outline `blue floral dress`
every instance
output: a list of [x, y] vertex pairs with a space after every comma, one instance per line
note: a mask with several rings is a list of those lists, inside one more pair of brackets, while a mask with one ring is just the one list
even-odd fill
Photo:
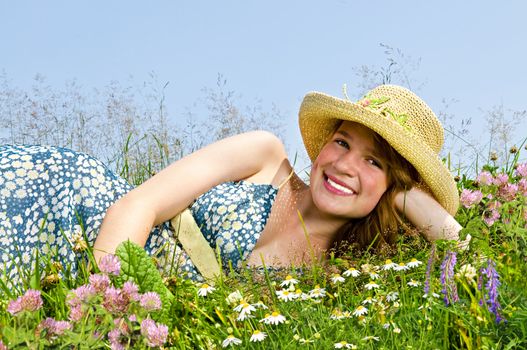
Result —
[[[20, 283], [20, 275], [30, 270], [37, 250], [41, 256], [48, 256], [68, 267], [74, 274], [83, 258], [78, 245], [84, 235], [91, 246], [95, 241], [98, 231], [108, 207], [133, 188], [98, 160], [88, 155], [64, 148], [44, 146], [0, 146], [0, 279], [13, 286]], [[221, 184], [213, 188], [196, 199], [190, 209], [205, 238], [213, 248], [219, 247], [225, 270], [231, 263], [234, 268], [239, 268], [242, 262], [252, 251], [268, 219], [278, 188], [271, 185], [240, 181]], [[203, 279], [184, 251], [174, 239], [170, 224], [166, 222], [152, 229], [144, 249], [157, 259], [159, 266], [167, 272], [176, 273], [197, 281]]]

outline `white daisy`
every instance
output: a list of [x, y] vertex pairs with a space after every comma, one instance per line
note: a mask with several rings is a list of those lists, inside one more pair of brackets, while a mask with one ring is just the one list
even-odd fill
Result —
[[237, 338], [232, 335], [229, 335], [222, 343], [222, 347], [226, 348], [232, 344], [234, 345], [238, 345], [242, 343], [242, 341], [241, 340]]
[[318, 286], [317, 284], [314, 289], [309, 292], [309, 296], [312, 298], [321, 298], [325, 296], [326, 294], [325, 288], [320, 288], [319, 284]]
[[265, 318], [259, 321], [267, 324], [277, 325], [285, 322], [286, 320], [286, 318], [278, 312], [276, 311], [275, 311], [271, 314], [266, 314]]
[[369, 273], [370, 277], [371, 280], [375, 280], [379, 278], [381, 276], [376, 272], [374, 271]]
[[360, 305], [353, 311], [352, 315], [357, 317], [360, 316], [364, 315], [368, 313], [368, 309], [365, 307], [361, 305]]
[[371, 281], [367, 284], [363, 286], [368, 290], [371, 290], [376, 288], [380, 288], [378, 287], [380, 286], [373, 281]]
[[291, 276], [292, 275], [287, 275], [285, 279], [280, 285], [282, 287], [288, 287], [296, 285], [299, 281]]
[[258, 331], [260, 330], [255, 330], [251, 336], [250, 338], [250, 342], [259, 342], [264, 340], [267, 336], [268, 335], [264, 332]]
[[268, 309], [268, 308], [262, 301], [258, 301], [258, 302], [251, 305], [255, 307], [255, 308]]
[[330, 317], [330, 319], [335, 320], [339, 320], [344, 318], [343, 312], [339, 309], [334, 309], [331, 314]]
[[362, 303], [363, 305], [370, 304], [377, 302], [377, 300], [371, 297], [367, 297]]
[[339, 349], [357, 349], [357, 346], [353, 344], [349, 343], [346, 342], [346, 341], [342, 341], [334, 344], [334, 348]]
[[234, 311], [239, 312], [239, 316], [237, 318], [238, 321], [242, 321], [246, 319], [247, 318], [251, 317], [251, 313], [257, 309], [253, 306], [242, 300], [242, 301], [239, 305], [234, 308]]
[[417, 267], [422, 264], [422, 262], [414, 258], [412, 258], [411, 261], [406, 264], [409, 268], [413, 268]]
[[229, 294], [226, 299], [226, 302], [230, 305], [242, 300], [244, 298], [239, 290], [236, 290], [236, 291]]
[[409, 269], [409, 267], [404, 263], [402, 262], [398, 264], [394, 268], [395, 271], [405, 271]]
[[343, 272], [343, 276], [348, 277], [352, 276], [353, 277], [358, 277], [360, 275], [360, 271], [352, 267]]
[[284, 301], [291, 301], [299, 297], [298, 296], [296, 293], [286, 290], [278, 290], [280, 291], [276, 291], [276, 296], [277, 294], [279, 300]]
[[[431, 297], [438, 298], [440, 297], [440, 295], [436, 293], [432, 293], [431, 295], [433, 296]], [[424, 298], [428, 298], [429, 296], [428, 294], [424, 294], [423, 297]]]
[[343, 277], [339, 274], [334, 274], [331, 278], [332, 283], [335, 284], [345, 282], [345, 278]]
[[412, 279], [406, 284], [412, 287], [418, 287], [420, 284], [420, 282], [416, 281]]
[[382, 267], [383, 270], [389, 270], [396, 269], [394, 268], [398, 265], [391, 260], [392, 259], [387, 259]]
[[310, 298], [309, 294], [305, 293], [300, 289], [297, 288], [295, 292], [296, 296], [296, 298], [299, 298], [301, 300], [308, 300]]
[[199, 289], [198, 291], [198, 295], [204, 297], [208, 295], [210, 293], [216, 290], [213, 286], [207, 285], [209, 284], [204, 283]]
[[400, 294], [396, 291], [391, 291], [393, 292], [389, 292], [386, 296], [386, 300], [389, 302], [390, 302], [394, 301], [398, 299], [398, 294]]
[[367, 336], [361, 339], [364, 341], [367, 341], [372, 340], [379, 341], [379, 337], [373, 336]]

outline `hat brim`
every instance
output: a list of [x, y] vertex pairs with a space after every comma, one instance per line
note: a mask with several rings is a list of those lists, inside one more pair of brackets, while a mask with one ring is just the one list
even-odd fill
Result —
[[373, 130], [388, 142], [398, 153], [412, 164], [422, 179], [432, 192], [436, 199], [450, 214], [454, 215], [458, 209], [459, 203], [457, 187], [449, 171], [435, 152], [426, 144], [392, 118], [381, 115], [356, 103], [313, 91], [305, 96], [299, 111], [299, 121], [300, 129], [306, 149], [311, 161], [315, 160], [323, 147], [341, 120], [345, 120], [359, 123]]

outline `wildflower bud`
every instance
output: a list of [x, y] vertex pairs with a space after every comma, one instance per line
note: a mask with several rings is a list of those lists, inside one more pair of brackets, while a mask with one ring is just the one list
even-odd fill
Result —
[[81, 232], [77, 234], [73, 235], [72, 239], [73, 243], [73, 248], [72, 248], [74, 252], [82, 252], [88, 249], [88, 247], [87, 243], [84, 239]]
[[56, 262], [56, 261], [52, 263], [53, 268], [58, 272], [63, 270], [63, 266], [62, 266], [61, 262]]
[[227, 333], [230, 334], [234, 333], [233, 332], [233, 328], [232, 327], [228, 327], [227, 329]]
[[321, 336], [318, 332], [314, 334], [314, 338], [319, 339], [320, 339]]
[[518, 150], [516, 146], [512, 146], [509, 151], [511, 154], [514, 154], [518, 152]]
[[496, 152], [492, 151], [494, 152], [491, 152], [490, 156], [490, 160], [493, 161], [494, 161], [498, 160], [498, 156]]
[[60, 281], [60, 277], [56, 274], [49, 274], [51, 275], [47, 275], [42, 279], [41, 283], [42, 287], [49, 287], [56, 284]]
[[454, 181], [457, 182], [461, 181], [460, 180], [460, 176], [458, 175], [457, 175], [454, 177]]

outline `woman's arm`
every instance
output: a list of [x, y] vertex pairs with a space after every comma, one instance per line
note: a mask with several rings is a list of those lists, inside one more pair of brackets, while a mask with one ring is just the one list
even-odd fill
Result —
[[287, 155], [280, 140], [270, 133], [262, 131], [255, 131], [224, 139], [201, 149], [175, 162], [121, 198], [108, 209], [94, 245], [94, 254], [97, 260], [108, 253], [113, 253], [119, 244], [127, 239], [144, 246], [153, 226], [157, 225], [172, 218], [191, 204], [194, 199], [211, 188], [223, 182], [239, 180], [254, 176], [272, 181], [274, 176], [284, 171], [283, 165]]
[[426, 238], [431, 241], [439, 239], [459, 240], [459, 231], [463, 228], [434, 198], [427, 193], [415, 187], [408, 191], [403, 191], [397, 194], [395, 198], [395, 203], [397, 210], [407, 218], [419, 229], [423, 231]]

